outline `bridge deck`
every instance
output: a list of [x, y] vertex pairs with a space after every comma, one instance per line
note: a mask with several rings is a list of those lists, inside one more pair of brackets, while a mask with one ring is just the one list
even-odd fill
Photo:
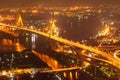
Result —
[[72, 46], [79, 48], [84, 49], [97, 54], [101, 56], [110, 62], [108, 63], [114, 66], [119, 69], [120, 69], [120, 64], [119, 60], [116, 59], [112, 56], [105, 52], [101, 51], [96, 48], [89, 46], [88, 46], [78, 43], [65, 39], [63, 39], [63, 38], [50, 35], [50, 34], [35, 30], [22, 27], [19, 27], [15, 26], [2, 23], [0, 23], [1, 26], [10, 27], [23, 30], [26, 31], [27, 31], [40, 35], [51, 39], [56, 41], [67, 45]]

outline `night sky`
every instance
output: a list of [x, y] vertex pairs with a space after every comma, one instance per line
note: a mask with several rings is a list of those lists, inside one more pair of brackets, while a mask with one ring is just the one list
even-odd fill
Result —
[[120, 0], [0, 0], [0, 7], [27, 7], [32, 6], [47, 5], [74, 5], [78, 4], [85, 5], [99, 5], [103, 4], [107, 5], [108, 4], [119, 5], [120, 4]]

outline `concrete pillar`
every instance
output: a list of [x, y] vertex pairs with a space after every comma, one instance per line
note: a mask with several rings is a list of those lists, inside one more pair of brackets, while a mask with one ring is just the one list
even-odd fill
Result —
[[73, 75], [72, 71], [69, 72], [70, 78], [70, 80], [73, 80]]

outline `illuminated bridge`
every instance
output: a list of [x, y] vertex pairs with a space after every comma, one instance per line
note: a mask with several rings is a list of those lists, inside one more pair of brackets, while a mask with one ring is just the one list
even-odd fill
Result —
[[[25, 26], [20, 26], [12, 25], [1, 23], [0, 22], [0, 26], [2, 26], [6, 28], [10, 28], [19, 29], [25, 31], [31, 32], [39, 35], [50, 39], [54, 40], [58, 42], [72, 47], [81, 49], [89, 51], [94, 53], [95, 54], [102, 56], [104, 59], [102, 60], [114, 66], [119, 69], [120, 69], [120, 64], [119, 60], [116, 59], [108, 53], [101, 51], [94, 47], [88, 46], [75, 42], [69, 40], [56, 36], [52, 35], [48, 33], [43, 32], [36, 30], [24, 27]], [[82, 53], [77, 53], [80, 54]]]

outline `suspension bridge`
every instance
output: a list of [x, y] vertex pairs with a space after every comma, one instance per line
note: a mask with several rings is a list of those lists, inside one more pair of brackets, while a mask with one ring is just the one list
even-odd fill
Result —
[[[4, 29], [8, 30], [12, 29], [16, 29], [19, 30], [17, 29], [29, 32], [40, 35], [41, 36], [48, 38], [60, 43], [73, 47], [89, 51], [93, 53], [101, 56], [103, 60], [106, 60], [106, 62], [114, 66], [119, 69], [120, 69], [120, 64], [119, 60], [118, 60], [108, 53], [104, 52], [99, 50], [98, 48], [89, 46], [82, 44], [72, 41], [68, 40], [58, 36], [58, 34], [56, 35], [54, 35], [54, 31], [53, 31], [55, 28], [54, 22], [52, 19], [52, 26], [50, 30], [50, 33], [46, 33], [35, 29], [28, 28], [24, 26], [23, 27], [23, 23], [21, 17], [19, 17], [18, 20], [17, 24], [15, 25], [8, 24], [0, 22], [0, 26], [2, 27], [1, 30]], [[82, 53], [77, 53], [80, 54]]]

